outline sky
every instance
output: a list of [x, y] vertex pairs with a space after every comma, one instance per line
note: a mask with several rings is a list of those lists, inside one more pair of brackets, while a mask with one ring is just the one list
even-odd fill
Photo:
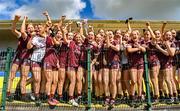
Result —
[[45, 19], [43, 15], [42, 16], [42, 12], [46, 10], [50, 13], [49, 14], [52, 19], [59, 19], [60, 16], [65, 15], [68, 17], [66, 18], [75, 19], [82, 19], [86, 18], [90, 19], [111, 20], [111, 19], [116, 20], [124, 20], [129, 17], [132, 17], [137, 20], [180, 20], [180, 0], [0, 0], [0, 20], [9, 20], [13, 19], [14, 15], [28, 16], [30, 20], [31, 19]]

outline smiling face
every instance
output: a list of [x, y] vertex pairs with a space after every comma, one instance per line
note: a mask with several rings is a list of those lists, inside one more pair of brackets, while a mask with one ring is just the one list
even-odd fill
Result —
[[144, 34], [144, 40], [146, 41], [150, 40], [151, 36], [150, 32], [149, 31], [145, 31]]
[[31, 23], [29, 24], [28, 24], [27, 28], [27, 32], [30, 33], [34, 32], [34, 27]]
[[76, 43], [81, 43], [82, 39], [81, 41], [81, 36], [82, 35], [78, 34], [74, 36], [74, 39]]
[[60, 40], [60, 39], [64, 38], [62, 36], [62, 32], [61, 31], [57, 31], [56, 36], [56, 38]]
[[135, 42], [137, 42], [139, 37], [139, 35], [137, 31], [135, 30], [136, 31], [132, 31], [131, 35], [131, 39]]
[[167, 40], [171, 40], [172, 39], [172, 35], [171, 31], [168, 31], [164, 33], [164, 39]]
[[102, 40], [102, 36], [99, 34], [97, 34], [95, 38], [96, 42], [101, 42]]
[[161, 37], [161, 32], [159, 30], [155, 30], [154, 33], [157, 39], [160, 39]]
[[120, 38], [121, 36], [121, 30], [116, 30], [115, 33], [115, 37]]
[[101, 29], [97, 32], [102, 36], [106, 35], [105, 34], [104, 30], [102, 29]]
[[111, 43], [112, 42], [114, 38], [114, 36], [113, 31], [109, 31], [108, 35], [109, 33], [109, 37]]
[[176, 30], [172, 29], [171, 31], [173, 39], [174, 38], [176, 37]]
[[68, 40], [73, 40], [73, 33], [71, 32], [69, 32], [67, 36]]
[[90, 31], [88, 34], [88, 38], [87, 38], [89, 42], [92, 42], [94, 39], [94, 32]]
[[124, 41], [128, 41], [129, 39], [129, 33], [125, 33], [123, 37], [123, 39]]

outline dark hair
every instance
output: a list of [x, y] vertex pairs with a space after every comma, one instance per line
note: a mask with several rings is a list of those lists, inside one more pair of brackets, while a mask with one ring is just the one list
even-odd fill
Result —
[[177, 30], [176, 38], [175, 36], [176, 40], [180, 40], [180, 30], [178, 32]]
[[59, 30], [53, 29], [54, 28], [49, 28], [50, 32], [51, 31], [50, 35], [51, 37], [55, 37], [55, 36]]

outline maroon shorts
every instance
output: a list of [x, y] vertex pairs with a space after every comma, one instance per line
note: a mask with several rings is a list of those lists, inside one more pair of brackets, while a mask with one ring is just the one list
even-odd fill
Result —
[[129, 66], [130, 69], [135, 69], [139, 70], [140, 69], [144, 69], [144, 63], [135, 63], [137, 64], [130, 63]]
[[44, 62], [43, 65], [43, 69], [47, 69], [58, 70], [58, 67], [51, 64], [47, 62]]
[[13, 59], [12, 65], [13, 64], [21, 65], [23, 61], [22, 59], [21, 59], [17, 56], [16, 55]]
[[152, 62], [148, 62], [148, 66], [151, 70], [153, 66], [154, 67], [160, 65], [160, 62], [158, 61], [154, 61]]
[[170, 62], [166, 62], [168, 63], [162, 63], [160, 64], [160, 68], [161, 70], [165, 69], [172, 68], [172, 63]]
[[24, 59], [22, 63], [22, 65], [29, 66], [31, 66], [31, 60], [29, 59]]

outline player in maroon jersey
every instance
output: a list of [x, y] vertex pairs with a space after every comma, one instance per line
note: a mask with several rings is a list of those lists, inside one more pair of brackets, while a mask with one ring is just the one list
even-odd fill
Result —
[[128, 99], [126, 98], [130, 92], [129, 93], [130, 89], [129, 91], [130, 88], [130, 85], [129, 80], [130, 82], [129, 71], [129, 65], [127, 55], [128, 57], [127, 51], [128, 41], [130, 40], [130, 36], [129, 32], [125, 32], [123, 38], [122, 37], [121, 52], [121, 58], [122, 72], [122, 80], [121, 78], [122, 84], [122, 88], [124, 96], [124, 99]]
[[[178, 56], [175, 52], [175, 54], [172, 61], [173, 71], [173, 78], [176, 85], [176, 88], [178, 92], [180, 93], [180, 91], [178, 80], [176, 77], [177, 74], [176, 73], [178, 69], [177, 66]], [[176, 32], [176, 30], [174, 29], [169, 30], [171, 31], [172, 35], [172, 40], [171, 40], [176, 46], [176, 51], [177, 51], [179, 47], [178, 44], [178, 40], [176, 40], [176, 35], [177, 37]], [[178, 90], [179, 90], [179, 91], [178, 91]]]
[[[94, 69], [93, 69], [95, 74], [93, 74], [94, 86], [95, 84], [94, 88], [95, 86], [95, 94], [97, 101], [102, 101], [104, 90], [103, 91], [102, 77], [103, 73], [102, 62], [102, 51], [103, 41], [102, 37], [104, 37], [99, 32], [95, 37], [95, 41], [96, 41], [99, 52], [97, 59], [97, 60], [94, 65]], [[101, 52], [101, 56], [100, 54]]]
[[112, 89], [113, 90], [110, 90], [111, 97], [109, 105], [113, 107], [113, 105], [114, 105], [117, 92], [117, 85], [116, 85], [118, 73], [119, 73], [120, 63], [120, 59], [119, 55], [120, 47], [119, 42], [116, 37], [115, 39], [114, 36], [113, 31], [108, 31], [107, 40], [107, 44], [109, 48], [108, 54], [109, 58], [108, 62], [109, 66], [110, 76], [109, 81], [110, 79], [110, 85]]
[[20, 18], [21, 17], [16, 15], [14, 20], [13, 22], [12, 31], [15, 35], [19, 37], [18, 48], [17, 48], [15, 57], [13, 61], [12, 67], [12, 71], [11, 71], [9, 79], [8, 90], [7, 89], [8, 95], [6, 96], [10, 96], [10, 91], [13, 80], [18, 69], [19, 68], [21, 67], [21, 74], [22, 74], [21, 78], [21, 82], [20, 82], [22, 98], [20, 98], [24, 101], [26, 101], [27, 100], [25, 95], [26, 91], [26, 87], [25, 89], [26, 84], [27, 76], [29, 72], [29, 63], [28, 58], [30, 54], [29, 50], [28, 52], [26, 46], [28, 41], [29, 41], [31, 33], [33, 33], [34, 29], [33, 25], [31, 24], [30, 23], [27, 27], [27, 33], [29, 33], [28, 37], [25, 32], [26, 31], [22, 31], [25, 29], [25, 22], [27, 18], [28, 17], [24, 17], [23, 23], [21, 28], [21, 32], [17, 31], [16, 28], [16, 24]]
[[139, 34], [137, 30], [133, 30], [135, 31], [132, 31], [131, 36], [131, 42], [130, 40], [129, 44], [127, 48], [128, 54], [128, 59], [130, 67], [130, 78], [131, 82], [130, 87], [130, 98], [132, 101], [132, 106], [134, 102], [135, 86], [137, 82], [138, 88], [138, 101], [141, 101], [142, 97], [142, 81], [143, 77], [144, 67], [143, 52], [147, 51], [146, 50], [142, 45], [143, 44], [140, 40], [140, 38]]
[[162, 43], [156, 44], [156, 48], [161, 52], [159, 53], [158, 54], [161, 65], [161, 70], [162, 70], [164, 74], [164, 78], [166, 83], [168, 87], [169, 97], [168, 102], [170, 103], [175, 102], [173, 101], [177, 99], [172, 97], [176, 97], [177, 92], [176, 90], [176, 86], [174, 82], [172, 70], [172, 62], [171, 62], [175, 53], [175, 44], [170, 41], [172, 37], [172, 33], [170, 31], [166, 31], [163, 36], [162, 40], [164, 41], [160, 42]]
[[[122, 99], [123, 95], [122, 84], [122, 80], [121, 82], [122, 78], [122, 74], [121, 71], [122, 73], [121, 61], [120, 61], [119, 65], [120, 63], [119, 67], [120, 65], [120, 69], [118, 70], [117, 79], [117, 95], [118, 99]], [[122, 44], [122, 38], [121, 31], [122, 30], [118, 29], [116, 30], [115, 31], [114, 40], [118, 41], [119, 44]], [[118, 55], [119, 55], [120, 58], [120, 52], [120, 50]], [[119, 45], [120, 47], [122, 46], [120, 45]], [[121, 59], [121, 58], [118, 59], [122, 60]]]
[[144, 36], [145, 34], [145, 38], [146, 36], [148, 40], [145, 44], [147, 45], [146, 50], [147, 48], [148, 60], [150, 72], [150, 76], [153, 86], [154, 90], [154, 94], [153, 96], [154, 102], [158, 102], [159, 89], [158, 82], [158, 77], [160, 65], [157, 53], [158, 51], [155, 46], [155, 43], [154, 43], [156, 40], [156, 38], [150, 26], [150, 23], [148, 22], [147, 21], [146, 25], [148, 29], [148, 31], [145, 31]]
[[10, 72], [10, 74], [8, 82], [7, 93], [7, 97], [10, 102], [11, 100], [12, 102], [13, 98], [11, 94], [11, 89], [13, 81], [15, 77], [16, 73], [20, 66], [20, 62], [21, 62], [19, 57], [20, 53], [20, 44], [19, 46], [20, 42], [21, 34], [17, 29], [16, 31], [16, 25], [18, 21], [19, 21], [21, 16], [15, 15], [12, 25], [12, 29], [11, 29], [13, 34], [18, 38], [18, 46], [16, 50], [14, 58], [12, 64]]
[[78, 106], [78, 104], [74, 99], [74, 93], [76, 81], [76, 75], [78, 71], [79, 61], [81, 54], [81, 37], [80, 35], [76, 35], [74, 39], [74, 42], [73, 39], [74, 36], [72, 32], [67, 33], [69, 32], [67, 30], [65, 27], [63, 30], [62, 28], [64, 43], [67, 44], [68, 48], [67, 59], [67, 78], [68, 78], [70, 82], [69, 87], [69, 92], [68, 90], [69, 96], [69, 103], [73, 105], [74, 106]]
[[44, 72], [46, 79], [46, 93], [48, 97], [48, 103], [56, 105], [57, 103], [58, 105], [58, 102], [55, 98], [54, 100], [54, 95], [56, 90], [58, 79], [58, 74], [59, 62], [55, 51], [55, 47], [53, 46], [57, 45], [53, 42], [53, 38], [51, 37], [47, 37], [46, 40], [46, 51], [43, 61], [43, 66]]
[[[27, 101], [28, 101], [28, 99], [26, 95], [26, 87], [28, 76], [28, 74], [30, 70], [30, 58], [32, 51], [33, 50], [28, 50], [27, 48], [27, 44], [30, 39], [32, 39], [32, 35], [33, 37], [35, 33], [34, 30], [34, 28], [32, 24], [28, 24], [27, 29], [26, 26], [27, 17], [25, 16], [23, 21], [21, 29], [22, 37], [24, 38], [24, 42], [21, 44], [22, 48], [22, 53], [20, 54], [20, 58], [23, 59], [21, 66], [21, 83], [20, 81], [22, 100]], [[29, 79], [31, 79], [30, 77]]]
[[[82, 46], [82, 52], [80, 60], [80, 67], [84, 68], [83, 69], [83, 72], [87, 71], [88, 68], [87, 63], [88, 59], [87, 58], [88, 50], [89, 48], [91, 53], [91, 57], [90, 60], [91, 58], [91, 63], [90, 67], [91, 71], [91, 79], [93, 76], [94, 72], [93, 67], [97, 60], [98, 50], [97, 43], [95, 41], [95, 37], [94, 32], [90, 31], [90, 33], [89, 31], [87, 37], [84, 37], [84, 42]], [[87, 82], [88, 78], [88, 74], [87, 73], [83, 76], [85, 76], [85, 86], [84, 90], [87, 96], [88, 86], [88, 80]]]

